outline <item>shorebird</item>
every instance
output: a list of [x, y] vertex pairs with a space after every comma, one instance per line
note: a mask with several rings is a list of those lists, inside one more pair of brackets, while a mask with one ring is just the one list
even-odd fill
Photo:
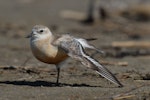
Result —
[[76, 38], [68, 34], [66, 34], [59, 36], [54, 36], [47, 26], [39, 25], [35, 25], [32, 30], [32, 32], [26, 37], [30, 38], [30, 44], [32, 52], [35, 57], [42, 62], [50, 64], [54, 64], [56, 65], [57, 73], [57, 79], [56, 83], [58, 86], [59, 82], [59, 78], [60, 68], [63, 62], [69, 57], [81, 62], [81, 63], [87, 67], [92, 69], [96, 71], [97, 73], [113, 83], [121, 87], [123, 86], [118, 80], [107, 68], [103, 66], [97, 61], [91, 57], [85, 52], [85, 48], [89, 48], [100, 52], [102, 52], [93, 46], [88, 44], [88, 42], [84, 39], [80, 38]]

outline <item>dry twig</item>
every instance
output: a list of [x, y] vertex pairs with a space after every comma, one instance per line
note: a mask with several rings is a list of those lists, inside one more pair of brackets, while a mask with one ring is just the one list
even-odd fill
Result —
[[122, 47], [127, 48], [150, 48], [150, 41], [129, 41], [123, 42], [117, 41], [119, 42], [112, 42], [111, 46], [113, 47], [117, 47], [122, 48]]

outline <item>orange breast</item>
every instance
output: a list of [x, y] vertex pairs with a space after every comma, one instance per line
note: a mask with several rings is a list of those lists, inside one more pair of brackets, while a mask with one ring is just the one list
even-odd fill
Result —
[[39, 45], [35, 47], [33, 45], [31, 49], [32, 49], [32, 52], [37, 59], [45, 63], [52, 64], [57, 64], [63, 61], [67, 58], [68, 58], [68, 55], [61, 49], [59, 49], [56, 47], [48, 45], [49, 46], [42, 46], [44, 45], [40, 46]]
[[69, 57], [67, 56], [57, 56], [59, 57], [52, 58], [48, 58], [43, 60], [42, 58], [41, 61], [42, 61], [49, 64], [58, 64], [63, 61], [67, 58]]

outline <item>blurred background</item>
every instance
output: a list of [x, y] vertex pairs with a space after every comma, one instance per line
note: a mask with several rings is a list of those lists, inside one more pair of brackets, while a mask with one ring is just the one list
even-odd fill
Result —
[[[101, 49], [106, 49], [107, 45], [113, 45], [110, 43], [117, 41], [128, 41], [133, 40], [140, 41], [144, 40], [144, 44], [149, 39], [149, 35], [150, 29], [149, 30], [150, 11], [149, 0], [114, 0], [84, 0], [84, 2], [80, 0], [65, 0], [61, 1], [55, 0], [46, 0], [42, 1], [36, 0], [14, 0], [13, 2], [9, 0], [0, 1], [0, 10], [1, 14], [0, 15], [1, 20], [0, 23], [1, 47], [1, 54], [2, 58], [0, 63], [3, 65], [9, 65], [12, 61], [15, 65], [21, 62], [19, 60], [16, 64], [11, 58], [22, 59], [26, 54], [31, 51], [26, 52], [22, 50], [30, 50], [29, 49], [29, 45], [28, 40], [23, 38], [30, 33], [33, 26], [37, 24], [42, 24], [47, 26], [51, 29], [53, 33], [63, 34], [70, 33], [75, 36], [86, 38], [97, 38], [97, 41], [92, 41], [96, 46]], [[12, 51], [14, 52], [17, 50], [11, 51], [10, 49], [23, 49], [17, 51], [21, 52], [22, 51], [22, 55], [15, 54], [16, 57], [14, 58]], [[128, 51], [124, 51], [128, 53], [124, 55], [118, 55], [119, 56], [132, 55], [132, 52]], [[145, 49], [147, 50], [143, 50], [143, 55], [149, 54], [149, 50]], [[109, 54], [113, 56], [117, 56], [117, 54], [115, 55]], [[6, 63], [8, 59], [10, 63]], [[10, 52], [5, 53], [5, 52], [10, 50]], [[112, 53], [114, 52], [109, 52]]]
[[[88, 100], [92, 100], [94, 98], [100, 98], [99, 95], [110, 98], [109, 97], [118, 93], [125, 92], [136, 87], [145, 85], [141, 88], [139, 90], [131, 91], [132, 99], [147, 100], [150, 98], [149, 79], [150, 81], [150, 55], [150, 0], [12, 0], [1, 0], [0, 3], [0, 80], [5, 82], [0, 82], [7, 84], [6, 81], [15, 80], [21, 79], [29, 81], [43, 80], [48, 81], [54, 80], [55, 82], [55, 77], [51, 78], [56, 75], [54, 65], [48, 65], [40, 62], [35, 59], [32, 55], [30, 48], [29, 40], [25, 38], [31, 31], [34, 25], [40, 24], [48, 26], [54, 34], [60, 34], [71, 33], [71, 35], [88, 39], [89, 38], [96, 38], [97, 40], [89, 42], [106, 53], [102, 55], [95, 52], [89, 51], [90, 54], [93, 54], [93, 57], [109, 68], [123, 83], [126, 87], [121, 90], [115, 90], [107, 88], [99, 89], [94, 88], [92, 91], [87, 88], [83, 88], [75, 91], [62, 89], [62, 91], [68, 91], [66, 95], [64, 94], [60, 96], [65, 100], [69, 98], [69, 100], [92, 98]], [[86, 87], [88, 83], [93, 86], [108, 86], [104, 83], [109, 83], [103, 80], [100, 82], [96, 79], [100, 77], [98, 77], [90, 70], [88, 70], [83, 67], [77, 62], [70, 60], [66, 66], [69, 66], [69, 69], [64, 67], [61, 78], [62, 82], [71, 84], [76, 83], [82, 84], [87, 83], [86, 85], [78, 85], [81, 86], [85, 86]], [[6, 90], [4, 92], [0, 93], [2, 100], [6, 100], [5, 94], [9, 94], [8, 98], [11, 99], [18, 100], [15, 98], [19, 95], [16, 93], [12, 94]], [[57, 97], [58, 90], [54, 92], [57, 94], [51, 95], [51, 90], [40, 90], [44, 92], [49, 94], [43, 94], [43, 96], [48, 98], [43, 99], [41, 96], [41, 100], [45, 100], [51, 97]], [[33, 98], [31, 97], [40, 94], [37, 92], [31, 96], [30, 92], [36, 91], [40, 91], [39, 89], [35, 89], [31, 90], [28, 87], [24, 89], [30, 90], [29, 94], [23, 94], [29, 98]], [[44, 72], [40, 70], [37, 68], [44, 68]], [[11, 85], [12, 91], [16, 88]], [[53, 74], [48, 74], [47, 70], [52, 70], [49, 72]], [[28, 83], [20, 83], [28, 86]], [[18, 68], [24, 70], [22, 71], [18, 71]], [[34, 76], [30, 79], [28, 79], [29, 76]], [[84, 92], [90, 95], [83, 94], [83, 92]], [[18, 98], [22, 98], [21, 94]], [[17, 90], [23, 93], [20, 89]], [[19, 84], [18, 82], [13, 84]], [[90, 77], [89, 80], [86, 78]], [[100, 94], [98, 93], [104, 91]], [[14, 81], [11, 83], [12, 85]], [[44, 84], [40, 84], [39, 86]], [[38, 97], [34, 97], [35, 99]]]

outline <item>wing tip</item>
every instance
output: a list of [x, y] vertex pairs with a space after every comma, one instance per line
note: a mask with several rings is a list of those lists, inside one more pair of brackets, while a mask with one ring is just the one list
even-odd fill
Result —
[[121, 88], [125, 86], [119, 82], [117, 84], [119, 88]]
[[121, 88], [124, 87], [122, 84], [117, 87]]

